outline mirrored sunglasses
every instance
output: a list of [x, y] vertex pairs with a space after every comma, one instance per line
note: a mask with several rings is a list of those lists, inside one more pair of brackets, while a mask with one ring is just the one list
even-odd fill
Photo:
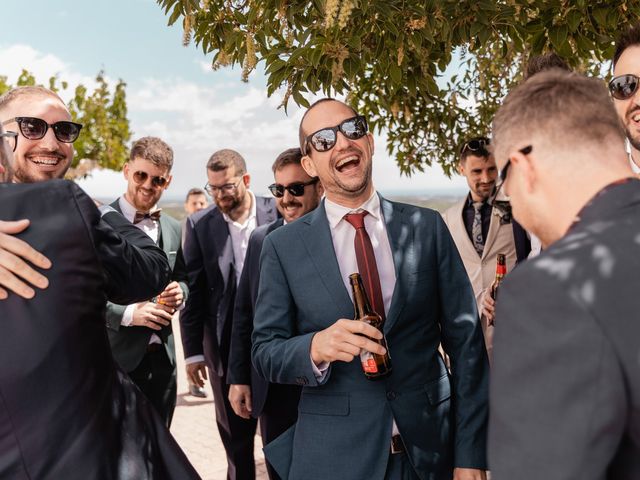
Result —
[[368, 132], [368, 128], [366, 120], [363, 116], [358, 115], [345, 120], [338, 125], [321, 129], [307, 136], [305, 144], [305, 156], [308, 152], [306, 145], [311, 144], [314, 149], [319, 152], [325, 152], [333, 148], [337, 141], [337, 132], [340, 131], [347, 139], [354, 140], [360, 139]]
[[305, 191], [305, 187], [314, 184], [318, 182], [318, 177], [316, 177], [311, 180], [307, 182], [298, 182], [290, 184], [287, 186], [275, 183], [268, 186], [271, 193], [277, 198], [281, 198], [285, 195], [285, 190], [289, 192], [293, 196], [298, 197], [303, 196]]
[[18, 124], [20, 133], [26, 138], [30, 140], [38, 140], [43, 138], [46, 134], [49, 128], [52, 128], [55, 136], [58, 141], [65, 143], [72, 143], [76, 141], [82, 128], [82, 125], [74, 122], [66, 121], [60, 121], [53, 124], [48, 124], [45, 120], [34, 117], [14, 117], [1, 123], [5, 125], [14, 121]]
[[[136, 184], [141, 185], [145, 183], [149, 177], [149, 174], [143, 171], [135, 171], [133, 174], [133, 179]], [[167, 178], [160, 176], [151, 176], [151, 182], [154, 187], [161, 188], [166, 186], [168, 182]]]
[[626, 100], [632, 97], [637, 92], [640, 79], [638, 76], [631, 74], [627, 74], [615, 77], [609, 82], [608, 87], [612, 97], [619, 100]]
[[490, 143], [490, 139], [486, 137], [479, 137], [468, 140], [464, 143], [460, 151], [461, 155], [467, 151], [475, 152], [481, 150], [486, 150]]

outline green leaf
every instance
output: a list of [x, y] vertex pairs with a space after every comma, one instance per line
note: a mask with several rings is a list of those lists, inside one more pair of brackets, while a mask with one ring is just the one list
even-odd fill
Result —
[[567, 39], [568, 29], [567, 25], [561, 25], [552, 28], [549, 32], [549, 39], [553, 46], [559, 51], [562, 49]]

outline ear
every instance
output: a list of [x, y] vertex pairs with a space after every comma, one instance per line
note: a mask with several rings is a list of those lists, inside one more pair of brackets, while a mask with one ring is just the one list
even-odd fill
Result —
[[123, 167], [123, 173], [125, 180], [129, 181], [128, 180], [130, 168], [129, 162], [125, 162], [124, 166]]
[[314, 162], [313, 161], [310, 157], [309, 155], [306, 155], [302, 157], [301, 161], [301, 165], [305, 171], [310, 177], [314, 177], [318, 176], [317, 173]]
[[167, 179], [167, 182], [165, 186], [164, 185], [164, 190], [167, 190], [169, 187], [171, 183], [172, 179], [172, 175], [169, 175]]
[[463, 163], [459, 161], [456, 168], [458, 173], [463, 176], [465, 175], [464, 170], [464, 165]]
[[251, 177], [249, 173], [245, 173], [242, 178], [242, 180], [246, 188], [250, 188], [250, 181]]
[[[511, 169], [515, 171], [516, 167], [522, 179], [522, 185], [526, 193], [533, 193], [537, 185], [537, 178], [539, 174], [536, 164], [532, 161], [533, 157], [532, 153], [526, 155], [521, 152], [516, 150], [510, 155], [511, 165]], [[509, 177], [507, 174], [507, 181]]]

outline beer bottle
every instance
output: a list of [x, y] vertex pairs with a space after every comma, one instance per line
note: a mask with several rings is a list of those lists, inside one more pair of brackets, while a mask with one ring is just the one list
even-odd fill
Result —
[[[363, 321], [375, 327], [381, 332], [383, 332], [383, 320], [381, 316], [373, 310], [363, 286], [362, 280], [359, 273], [354, 273], [349, 276], [352, 288], [355, 313], [355, 320]], [[379, 340], [371, 339], [384, 347], [388, 351], [383, 355], [376, 354], [365, 350], [361, 350], [360, 357], [362, 368], [367, 379], [371, 380], [375, 380], [383, 378], [389, 375], [392, 370], [391, 361], [387, 346], [385, 337]]]
[[497, 254], [497, 258], [496, 273], [495, 278], [490, 288], [490, 293], [491, 297], [495, 302], [499, 286], [507, 272], [506, 263], [506, 256], [503, 254]]

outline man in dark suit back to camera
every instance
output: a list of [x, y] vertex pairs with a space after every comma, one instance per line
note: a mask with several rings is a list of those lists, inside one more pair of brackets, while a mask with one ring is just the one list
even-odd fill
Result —
[[110, 205], [144, 232], [166, 253], [172, 271], [171, 282], [153, 299], [130, 305], [107, 304], [107, 322], [109, 338], [115, 360], [152, 403], [167, 425], [170, 426], [176, 402], [176, 356], [171, 321], [173, 315], [182, 305], [188, 293], [186, 270], [182, 254], [180, 222], [167, 215], [161, 215], [157, 205], [164, 191], [169, 187], [172, 178], [173, 152], [170, 146], [157, 137], [143, 137], [132, 144], [129, 162], [124, 165], [123, 171], [127, 184], [126, 193]]
[[[229, 400], [236, 414], [244, 418], [259, 418], [262, 440], [265, 445], [276, 438], [294, 424], [297, 418], [297, 409], [300, 392], [300, 386], [269, 383], [260, 376], [251, 365], [251, 336], [253, 329], [253, 317], [259, 282], [259, 260], [263, 242], [267, 235], [284, 224], [291, 223], [317, 207], [324, 191], [317, 177], [310, 177], [301, 166], [301, 150], [297, 147], [286, 150], [279, 155], [272, 166], [275, 182], [269, 187], [276, 200], [276, 206], [283, 218], [257, 228], [251, 235], [243, 269], [235, 301], [232, 335], [227, 381], [230, 385]], [[268, 476], [272, 479], [279, 478], [271, 466], [267, 463]]]
[[[107, 298], [117, 302], [133, 302], [154, 294], [168, 282], [169, 272], [164, 254], [139, 229], [129, 229], [124, 237], [116, 233], [107, 223], [127, 223], [119, 213], [107, 210], [103, 219], [90, 198], [72, 182], [57, 181], [28, 184], [0, 183], [0, 224], [11, 225], [16, 219], [29, 218], [32, 224], [14, 240], [27, 242], [53, 260], [48, 273], [50, 286], [29, 300], [13, 293], [0, 302], [3, 334], [0, 338], [0, 479], [37, 479], [86, 478], [102, 480], [195, 479], [199, 478], [149, 403], [113, 362], [104, 326], [104, 309]], [[5, 150], [0, 144], [0, 172], [9, 181]]]
[[494, 480], [605, 480], [640, 479], [640, 376], [637, 369], [640, 344], [639, 302], [640, 280], [640, 183], [633, 175], [624, 149], [624, 134], [603, 82], [558, 70], [535, 75], [508, 95], [493, 122], [493, 136], [496, 158], [506, 192], [510, 197], [515, 218], [542, 241], [543, 253], [510, 273], [501, 287], [497, 301], [493, 375], [490, 396], [490, 464]]
[[251, 232], [258, 226], [275, 220], [277, 213], [273, 199], [257, 197], [249, 190], [250, 176], [247, 172], [245, 160], [238, 152], [226, 149], [215, 152], [207, 163], [207, 190], [214, 199], [215, 204], [190, 216], [187, 221], [184, 248], [184, 255], [188, 273], [190, 294], [180, 318], [183, 345], [188, 378], [196, 385], [203, 386], [207, 376], [205, 365], [209, 367], [216, 411], [217, 427], [226, 451], [228, 464], [228, 479], [233, 480], [254, 479], [255, 469], [253, 450], [256, 425], [255, 419], [244, 419], [235, 414], [228, 400], [227, 370], [236, 288], [240, 277]]

